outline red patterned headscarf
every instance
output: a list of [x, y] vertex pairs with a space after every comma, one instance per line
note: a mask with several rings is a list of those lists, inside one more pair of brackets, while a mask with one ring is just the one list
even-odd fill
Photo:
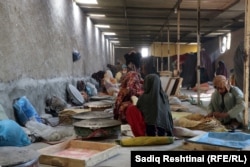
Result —
[[122, 81], [119, 92], [117, 96], [117, 97], [114, 108], [114, 118], [120, 120], [124, 122], [126, 122], [125, 113], [128, 105], [132, 104], [131, 96], [135, 96], [139, 97], [143, 92], [143, 82], [141, 78], [139, 73], [134, 71], [129, 71], [125, 76], [123, 80]]

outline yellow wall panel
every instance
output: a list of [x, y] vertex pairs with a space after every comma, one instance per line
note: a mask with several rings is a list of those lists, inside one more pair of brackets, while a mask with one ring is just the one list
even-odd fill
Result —
[[[168, 44], [166, 43], [162, 43], [156, 42], [151, 45], [151, 55], [157, 57], [167, 57], [168, 55]], [[192, 52], [197, 52], [197, 44], [180, 44], [180, 55]], [[169, 46], [169, 55], [172, 56], [177, 55], [177, 44], [173, 43], [170, 43]]]

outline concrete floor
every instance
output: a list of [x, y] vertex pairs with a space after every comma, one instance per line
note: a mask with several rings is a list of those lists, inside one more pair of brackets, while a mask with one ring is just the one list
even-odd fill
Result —
[[[131, 151], [160, 151], [177, 150], [181, 150], [181, 146], [183, 145], [184, 139], [179, 139], [174, 141], [174, 143], [168, 145], [152, 146], [129, 147], [119, 147], [118, 150], [117, 155], [114, 156], [103, 161], [98, 164], [94, 165], [97, 166], [103, 166], [118, 167], [116, 166], [122, 167], [126, 167], [131, 166]], [[211, 92], [207, 93], [201, 93], [200, 95], [202, 103], [203, 106], [193, 105], [192, 105], [188, 102], [183, 102], [183, 105], [187, 106], [187, 107], [191, 113], [192, 112], [206, 113], [206, 109], [208, 102], [210, 98]], [[27, 147], [33, 149], [38, 150], [42, 148], [51, 146], [45, 143], [35, 143]], [[182, 89], [181, 90], [181, 94], [191, 96], [196, 100], [197, 94], [198, 93], [184, 88]], [[51, 165], [48, 165], [40, 164], [41, 167], [47, 167]], [[110, 139], [111, 142], [114, 142], [115, 140]], [[125, 136], [120, 136], [123, 137]]]
[[[95, 167], [101, 167], [99, 166], [106, 167], [118, 167], [116, 166], [123, 167], [127, 167], [131, 166], [131, 162], [130, 158], [131, 154], [131, 151], [165, 151], [178, 149], [183, 143], [183, 140], [177, 140], [172, 144], [168, 145], [152, 146], [133, 147], [119, 147], [116, 155], [105, 160], [95, 165]], [[45, 147], [49, 145], [45, 145], [40, 143], [39, 144], [35, 144], [37, 149], [39, 149], [39, 147]], [[40, 167], [48, 167], [52, 165], [50, 165], [40, 164]], [[33, 146], [30, 148], [34, 148], [34, 144]]]

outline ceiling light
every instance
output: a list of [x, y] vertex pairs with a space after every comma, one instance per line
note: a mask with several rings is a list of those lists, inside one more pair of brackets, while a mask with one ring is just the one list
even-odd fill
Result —
[[98, 4], [97, 0], [75, 0], [76, 3], [85, 4]]
[[116, 33], [112, 32], [103, 32], [104, 35], [116, 35]]
[[120, 43], [120, 41], [109, 41], [112, 43]]
[[110, 28], [110, 26], [108, 25], [96, 24], [95, 27], [102, 28]]
[[103, 14], [89, 14], [90, 17], [105, 17], [105, 15]]

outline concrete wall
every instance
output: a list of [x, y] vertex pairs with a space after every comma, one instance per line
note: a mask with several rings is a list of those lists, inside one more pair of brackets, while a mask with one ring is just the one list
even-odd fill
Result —
[[[44, 107], [44, 97], [48, 94], [56, 94], [65, 97], [65, 87], [67, 83], [73, 83], [74, 79], [88, 77], [93, 73], [105, 69], [106, 65], [110, 60], [108, 44], [105, 42], [104, 38], [91, 22], [84, 14], [79, 7], [74, 4], [72, 0], [0, 0], [0, 67], [0, 103], [11, 118], [13, 116], [12, 105], [13, 98], [24, 95], [27, 95], [37, 110], [42, 114]], [[74, 62], [72, 60], [72, 52], [74, 49], [79, 51], [81, 55], [81, 60]]]

